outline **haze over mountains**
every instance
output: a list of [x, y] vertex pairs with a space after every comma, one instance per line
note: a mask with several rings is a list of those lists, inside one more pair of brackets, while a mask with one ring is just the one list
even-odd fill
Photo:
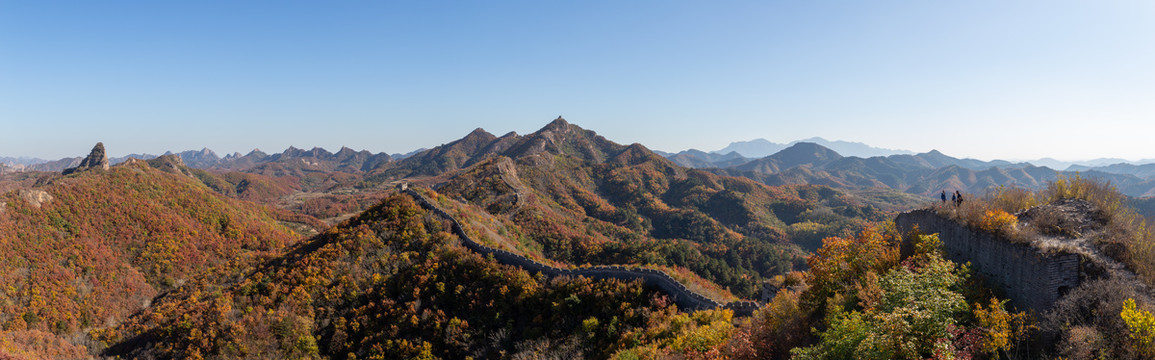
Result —
[[712, 167], [709, 171], [727, 175], [748, 177], [770, 185], [799, 184], [821, 184], [846, 189], [888, 188], [919, 195], [933, 195], [945, 190], [960, 190], [966, 192], [981, 193], [992, 187], [1004, 186], [1038, 189], [1061, 175], [1079, 175], [1109, 181], [1127, 196], [1142, 197], [1155, 195], [1154, 166], [1125, 164], [1106, 167], [1082, 167], [1077, 171], [1060, 171], [1027, 163], [1013, 163], [1001, 160], [987, 161], [954, 158], [936, 151], [918, 154], [903, 154], [869, 157], [844, 156], [833, 150], [818, 144], [800, 142], [769, 156], [736, 165]]
[[[733, 142], [721, 149], [709, 152], [695, 149], [686, 150], [674, 153], [655, 151], [683, 166], [698, 167], [729, 167], [746, 161], [736, 160], [744, 157], [747, 161], [768, 156], [776, 153], [796, 144], [804, 142], [817, 144], [835, 151], [841, 155], [865, 158], [880, 156], [903, 155], [912, 155], [916, 153], [908, 150], [881, 148], [862, 143], [838, 140], [832, 141], [818, 136], [786, 143], [775, 143], [762, 138], [746, 141]], [[1043, 166], [1057, 170], [1084, 171], [1116, 164], [1142, 165], [1155, 163], [1155, 159], [1145, 159], [1134, 161], [1118, 158], [1102, 158], [1074, 161], [1049, 158], [1017, 161], [993, 160], [988, 163], [1026, 163], [1038, 166]], [[986, 162], [975, 160], [971, 163], [981, 164]], [[932, 149], [931, 153], [938, 153]]]
[[861, 142], [832, 141], [819, 137], [814, 137], [806, 139], [798, 140], [784, 144], [774, 143], [764, 139], [734, 142], [720, 150], [714, 151], [714, 153], [727, 153], [734, 151], [749, 157], [763, 157], [771, 155], [798, 143], [805, 142], [818, 144], [836, 151], [847, 156], [869, 157], [874, 156], [884, 156], [898, 154], [911, 154], [911, 151], [879, 148], [870, 146]]
[[[934, 150], [916, 154], [909, 151], [879, 148], [856, 142], [832, 141], [816, 137], [784, 144], [774, 143], [763, 139], [735, 142], [720, 150], [709, 152], [692, 149], [676, 153], [654, 152], [684, 167], [704, 169], [717, 174], [746, 177], [769, 185], [820, 184], [851, 190], [886, 188], [917, 195], [932, 195], [946, 189], [980, 193], [991, 187], [1012, 186], [1037, 189], [1061, 174], [1072, 175], [1076, 173], [1109, 181], [1130, 197], [1155, 196], [1155, 163], [1128, 163], [1121, 159], [1099, 159], [1076, 163], [1047, 159], [1026, 162], [988, 161], [955, 158]], [[256, 149], [247, 154], [233, 153], [221, 157], [208, 148], [164, 154], [177, 156], [189, 167], [202, 169], [241, 170], [273, 176], [289, 173], [337, 171], [373, 173], [372, 177], [380, 179], [413, 176], [431, 176], [472, 165], [491, 155], [502, 153], [521, 140], [521, 136], [513, 132], [498, 137], [479, 128], [459, 140], [431, 149], [420, 149], [407, 154], [370, 153], [345, 147], [334, 153], [318, 147], [307, 150], [290, 147], [282, 152], [269, 154]], [[0, 171], [59, 171], [79, 165], [82, 157], [68, 158], [52, 161], [24, 157], [1, 159]], [[109, 159], [111, 164], [118, 164], [130, 158], [145, 160], [158, 158], [149, 154], [133, 154]]]
[[[875, 147], [864, 143], [839, 140], [828, 140], [819, 136], [784, 143], [777, 143], [761, 138], [745, 141], [736, 141], [719, 150], [709, 151], [690, 149], [674, 153], [657, 150], [652, 151], [669, 159], [682, 166], [698, 168], [725, 168], [742, 164], [777, 153], [799, 143], [814, 143], [834, 151], [841, 156], [867, 158], [879, 156], [886, 157], [893, 155], [913, 155], [917, 153], [907, 150]], [[966, 159], [971, 168], [981, 168], [988, 165], [1003, 166], [1014, 164], [1023, 165], [1028, 164], [1063, 171], [1101, 171], [1114, 174], [1128, 174], [1146, 177], [1154, 172], [1155, 165], [1147, 167], [1142, 166], [1155, 164], [1155, 159], [1144, 159], [1133, 161], [1120, 158], [1100, 158], [1085, 160], [1058, 160], [1051, 157], [1032, 160], [998, 160], [986, 161]], [[188, 150], [177, 153], [169, 151], [161, 155], [177, 154], [187, 165], [197, 168], [242, 168], [259, 163], [268, 154], [256, 148], [247, 154], [234, 153], [221, 156], [207, 147], [200, 150]], [[0, 165], [10, 169], [40, 171], [58, 171], [78, 165], [82, 157], [75, 157], [50, 160], [27, 156], [11, 157], [0, 156]], [[118, 164], [132, 158], [148, 160], [159, 156], [142, 152], [122, 156], [109, 158], [110, 164]], [[428, 148], [420, 148], [407, 153], [396, 153], [392, 154], [374, 153], [369, 154], [379, 159], [385, 156], [399, 160], [424, 152]], [[333, 155], [340, 157], [348, 154], [352, 149], [341, 148], [337, 153], [346, 152], [342, 155], [328, 154], [328, 150], [316, 147], [307, 151], [321, 157]], [[283, 152], [288, 157], [299, 157], [302, 150], [291, 146]], [[928, 154], [942, 154], [932, 149]], [[279, 160], [279, 156], [268, 160]]]

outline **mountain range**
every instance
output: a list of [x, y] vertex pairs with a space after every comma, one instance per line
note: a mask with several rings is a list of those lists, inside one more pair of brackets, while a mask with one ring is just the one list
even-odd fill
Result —
[[[479, 128], [459, 139], [400, 159], [364, 151], [290, 148], [274, 155], [258, 151], [221, 157], [206, 149], [140, 159], [132, 157], [110, 167], [80, 166], [69, 173], [28, 171], [0, 174], [0, 209], [0, 243], [11, 244], [0, 263], [0, 285], [0, 315], [6, 329], [1, 332], [0, 355], [15, 350], [25, 358], [76, 358], [91, 350], [107, 356], [182, 358], [202, 354], [212, 357], [413, 357], [421, 354], [420, 339], [444, 358], [485, 357], [520, 350], [521, 342], [545, 338], [579, 342], [584, 353], [608, 358], [627, 331], [678, 314], [660, 294], [634, 283], [583, 279], [547, 280], [464, 251], [443, 224], [392, 190], [399, 181], [412, 184], [453, 216], [477, 242], [563, 269], [594, 265], [627, 265], [661, 270], [696, 293], [721, 301], [759, 298], [763, 281], [806, 266], [805, 255], [828, 237], [858, 232], [889, 214], [852, 195], [821, 185], [767, 186], [753, 180], [682, 167], [639, 144], [619, 144], [558, 118], [534, 133], [496, 135]], [[499, 330], [511, 337], [482, 347], [478, 341]], [[387, 339], [418, 341], [418, 347], [398, 342], [382, 349], [373, 346]], [[93, 348], [76, 347], [78, 341], [93, 341]], [[89, 157], [103, 157], [103, 146], [97, 147]], [[603, 327], [590, 322], [594, 316], [605, 322]], [[56, 300], [44, 305], [40, 295]]]
[[773, 154], [798, 143], [805, 142], [818, 144], [834, 150], [844, 155], [862, 157], [883, 156], [899, 154], [911, 154], [911, 151], [880, 148], [874, 147], [858, 142], [851, 142], [838, 140], [832, 141], [819, 137], [813, 137], [808, 139], [798, 140], [784, 144], [771, 142], [765, 139], [758, 139], [747, 141], [732, 142], [724, 148], [713, 152], [723, 154], [736, 152], [744, 156], [756, 158], [764, 157]]
[[[881, 156], [886, 157], [894, 155], [916, 155], [910, 151], [874, 147], [860, 142], [832, 141], [819, 137], [808, 138], [787, 143], [775, 143], [765, 139], [734, 142], [722, 149], [708, 152], [695, 149], [686, 150], [675, 153], [655, 151], [683, 166], [699, 168], [726, 168], [768, 156], [800, 143], [814, 143], [830, 149], [843, 156], [866, 158]], [[970, 168], [984, 168], [988, 166], [1000, 166], [1029, 164], [1064, 171], [1082, 171], [1097, 170], [1119, 174], [1128, 174], [1146, 177], [1141, 171], [1132, 171], [1126, 166], [1116, 166], [1108, 170], [1110, 165], [1126, 165], [1139, 166], [1155, 163], [1155, 159], [1147, 159], [1132, 161], [1116, 158], [1102, 158], [1079, 161], [1064, 161], [1051, 158], [1043, 158], [1034, 160], [1014, 161], [997, 160], [987, 161], [965, 159]], [[940, 154], [936, 149], [927, 153]], [[952, 158], [951, 163], [959, 160]]]
[[[771, 185], [819, 184], [853, 190], [888, 188], [915, 195], [931, 195], [950, 189], [982, 194], [988, 187], [1013, 186], [1036, 189], [1060, 176], [1077, 174], [1109, 181], [1130, 197], [1155, 196], [1155, 164], [1136, 165], [1120, 164], [1094, 167], [1074, 165], [1062, 171], [1025, 162], [1014, 163], [1002, 160], [987, 161], [955, 158], [934, 150], [924, 153], [866, 157], [848, 156], [821, 144], [808, 142], [796, 142], [771, 155], [755, 159], [747, 158], [734, 151], [724, 154], [688, 150], [675, 154], [656, 152], [679, 166], [703, 169], [716, 174], [746, 177]], [[520, 143], [523, 137], [513, 132], [498, 137], [479, 128], [457, 141], [411, 154], [399, 159], [387, 154], [343, 148], [334, 154], [321, 148], [306, 150], [291, 147], [280, 153], [268, 154], [256, 149], [245, 155], [237, 153], [219, 157], [209, 149], [177, 153], [187, 167], [239, 171], [272, 176], [316, 174], [333, 172], [366, 173], [366, 179], [373, 181], [418, 176], [433, 176], [471, 166], [488, 157], [508, 151], [541, 151], [533, 145]], [[48, 170], [75, 166], [82, 159], [78, 157], [24, 167], [31, 170]], [[111, 159], [114, 165], [130, 157]], [[151, 157], [136, 155], [131, 157], [146, 159]]]
[[[878, 268], [888, 279], [903, 275], [895, 236], [878, 227], [897, 212], [927, 204], [930, 196], [949, 188], [975, 193], [997, 186], [1038, 188], [1066, 173], [1030, 164], [953, 158], [937, 151], [864, 157], [849, 156], [817, 142], [796, 142], [762, 158], [745, 158], [737, 152], [660, 154], [640, 144], [620, 144], [559, 118], [532, 133], [495, 135], [479, 128], [452, 142], [402, 156], [341, 148], [337, 153], [318, 148], [219, 156], [210, 150], [126, 157], [108, 168], [103, 143], [67, 173], [23, 169], [0, 173], [0, 275], [0, 358], [84, 358], [94, 356], [137, 358], [531, 358], [538, 354], [569, 358], [701, 357], [706, 351], [736, 358], [788, 358], [790, 348], [820, 341], [805, 329], [826, 328], [818, 311], [833, 303], [820, 289], [840, 284], [853, 293], [864, 294], [853, 274], [879, 258], [896, 268]], [[727, 310], [680, 310], [665, 291], [637, 282], [565, 276], [551, 278], [467, 249], [470, 243], [564, 270], [643, 268], [664, 273], [689, 292], [720, 302], [759, 299], [772, 301], [754, 319], [771, 319], [775, 311], [792, 308], [792, 324], [762, 328], [759, 321], [735, 321]], [[1148, 166], [1115, 166], [1078, 174], [1108, 180], [1126, 194], [1152, 194]], [[1131, 200], [1139, 207], [1150, 207], [1150, 198]], [[682, 166], [680, 162], [701, 160], [704, 166]], [[81, 161], [67, 157], [52, 166]]]
[[[968, 169], [982, 171], [994, 167], [1017, 167], [1034, 166], [1069, 172], [1098, 172], [1116, 175], [1133, 175], [1143, 180], [1155, 176], [1155, 159], [1147, 159], [1134, 162], [1116, 158], [1103, 158], [1081, 161], [1065, 161], [1048, 158], [1015, 162], [1002, 160], [985, 161], [950, 157], [936, 150], [918, 154], [909, 151], [874, 147], [863, 143], [813, 137], [783, 144], [761, 139], [733, 142], [722, 149], [710, 152], [692, 149], [674, 153], [652, 150], [681, 166], [693, 168], [710, 168], [746, 170], [759, 167], [758, 161], [801, 143], [817, 144], [842, 156], [862, 158], [882, 157], [919, 167], [940, 168], [953, 165]], [[188, 150], [177, 153], [167, 152], [162, 155], [178, 155], [190, 168], [244, 170], [268, 163], [282, 163], [297, 161], [313, 170], [371, 171], [383, 168], [385, 164], [421, 155], [418, 159], [411, 159], [399, 167], [410, 170], [392, 170], [390, 175], [401, 175], [410, 172], [431, 174], [449, 168], [472, 164], [471, 160], [449, 156], [451, 162], [465, 161], [459, 164], [431, 164], [426, 160], [437, 155], [424, 148], [407, 153], [386, 154], [352, 150], [344, 147], [334, 154], [318, 147], [308, 150], [291, 147], [282, 152], [271, 154], [255, 149], [247, 154], [235, 153], [221, 157], [210, 149]], [[0, 171], [58, 171], [78, 165], [83, 158], [77, 157], [50, 160], [28, 157], [0, 157]], [[473, 144], [489, 140], [468, 137], [454, 142], [457, 148], [442, 151], [455, 151], [461, 153]], [[119, 164], [130, 158], [149, 160], [159, 156], [150, 154], [131, 154], [109, 159], [111, 164]], [[512, 132], [501, 137], [507, 139], [518, 134]], [[914, 156], [920, 159], [903, 158], [898, 155]], [[1129, 185], [1134, 179], [1124, 179]]]
[[1082, 171], [1059, 171], [1026, 163], [1012, 163], [999, 160], [987, 162], [971, 159], [957, 159], [935, 151], [911, 155], [895, 155], [864, 158], [842, 155], [821, 145], [802, 142], [766, 157], [738, 165], [712, 168], [707, 170], [719, 174], [748, 177], [770, 185], [801, 184], [821, 184], [848, 190], [863, 190], [875, 188], [887, 188], [918, 195], [932, 196], [942, 191], [960, 191], [980, 194], [993, 187], [1003, 186], [1038, 189], [1062, 175], [1069, 176], [1079, 175], [1108, 181], [1125, 194], [1134, 197], [1155, 196], [1155, 180], [1150, 166], [1115, 166], [1106, 171], [1102, 168], [1087, 168]]

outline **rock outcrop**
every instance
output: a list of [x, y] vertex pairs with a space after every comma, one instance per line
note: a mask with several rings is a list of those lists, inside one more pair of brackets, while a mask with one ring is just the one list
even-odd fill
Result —
[[54, 200], [53, 196], [42, 190], [28, 189], [22, 189], [18, 191], [18, 195], [25, 201], [36, 208], [40, 208], [42, 204], [45, 204]]
[[68, 168], [63, 171], [63, 175], [99, 168], [103, 170], [108, 170], [110, 165], [102, 142], [98, 142], [87, 157], [83, 159], [77, 167]]
[[180, 155], [174, 154], [167, 154], [150, 160], [144, 161], [151, 167], [170, 173], [192, 177], [195, 175], [188, 171], [188, 168]]

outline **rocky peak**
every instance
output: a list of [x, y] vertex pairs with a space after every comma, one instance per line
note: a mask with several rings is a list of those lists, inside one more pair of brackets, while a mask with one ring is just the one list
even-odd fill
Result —
[[349, 147], [343, 146], [342, 147], [337, 153], [333, 154], [339, 158], [346, 158], [354, 156], [357, 152]]
[[193, 176], [192, 172], [189, 172], [186, 164], [181, 156], [174, 154], [170, 155], [165, 155], [147, 161], [147, 164], [152, 167], [166, 172], [189, 176]]
[[77, 167], [65, 169], [62, 173], [66, 175], [77, 172], [98, 168], [106, 171], [109, 167], [109, 161], [102, 142], [98, 142], [87, 157], [83, 159]]
[[461, 139], [460, 140], [465, 143], [473, 144], [484, 143], [492, 141], [498, 137], [490, 133], [479, 127], [474, 130]]
[[555, 133], [564, 132], [568, 129], [569, 124], [563, 117], [559, 116], [559, 117], [552, 121], [540, 130], [539, 132], [551, 133]]
[[159, 163], [168, 163], [179, 166], [185, 166], [183, 158], [177, 155], [173, 154], [174, 155], [167, 155], [161, 156], [153, 160]]
[[625, 149], [624, 145], [617, 144], [605, 139], [594, 132], [569, 123], [560, 116], [539, 130], [521, 138], [501, 154], [517, 159], [526, 156], [534, 156], [545, 153], [574, 156], [584, 160], [599, 163], [605, 161], [608, 157], [618, 153]]
[[568, 122], [560, 115], [548, 125], [552, 126], [556, 126], [561, 127], [569, 124], [568, 123]]
[[308, 153], [311, 157], [316, 158], [328, 158], [332, 156], [332, 154], [326, 150], [320, 147], [313, 147]]

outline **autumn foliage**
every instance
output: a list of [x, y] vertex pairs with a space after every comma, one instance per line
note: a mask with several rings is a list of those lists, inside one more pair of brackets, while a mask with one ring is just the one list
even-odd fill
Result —
[[625, 345], [623, 335], [650, 322], [656, 316], [673, 316], [674, 310], [657, 294], [643, 289], [638, 283], [588, 280], [584, 278], [548, 280], [486, 259], [459, 246], [443, 222], [416, 206], [411, 199], [400, 194], [280, 256], [250, 269], [245, 277], [219, 285], [206, 278], [180, 288], [144, 313], [134, 317], [114, 331], [102, 333], [100, 338], [112, 345], [109, 353], [133, 356], [298, 358], [303, 357], [360, 358], [486, 358], [537, 350], [564, 351], [592, 357], [606, 357]]
[[687, 268], [703, 278], [723, 286], [740, 297], [754, 297], [762, 280], [804, 266], [804, 250], [792, 241], [796, 238], [815, 248], [818, 238], [860, 230], [871, 220], [882, 220], [882, 213], [861, 204], [826, 186], [793, 186], [771, 187], [746, 179], [718, 176], [702, 171], [680, 168], [653, 153], [632, 147], [613, 158], [597, 163], [566, 154], [539, 155], [520, 159], [496, 157], [469, 168], [437, 190], [450, 198], [466, 200], [519, 225], [533, 247], [548, 259], [575, 264], [637, 264]]
[[147, 305], [153, 296], [178, 286], [207, 268], [228, 267], [251, 256], [275, 250], [295, 241], [297, 235], [277, 223], [274, 210], [224, 197], [210, 190], [191, 178], [163, 172], [141, 164], [113, 168], [106, 172], [89, 172], [56, 179], [40, 188], [54, 199], [36, 206], [12, 191], [0, 197], [7, 205], [0, 218], [0, 324], [8, 334], [34, 334], [38, 331], [64, 336], [81, 336], [89, 329], [114, 324]]

